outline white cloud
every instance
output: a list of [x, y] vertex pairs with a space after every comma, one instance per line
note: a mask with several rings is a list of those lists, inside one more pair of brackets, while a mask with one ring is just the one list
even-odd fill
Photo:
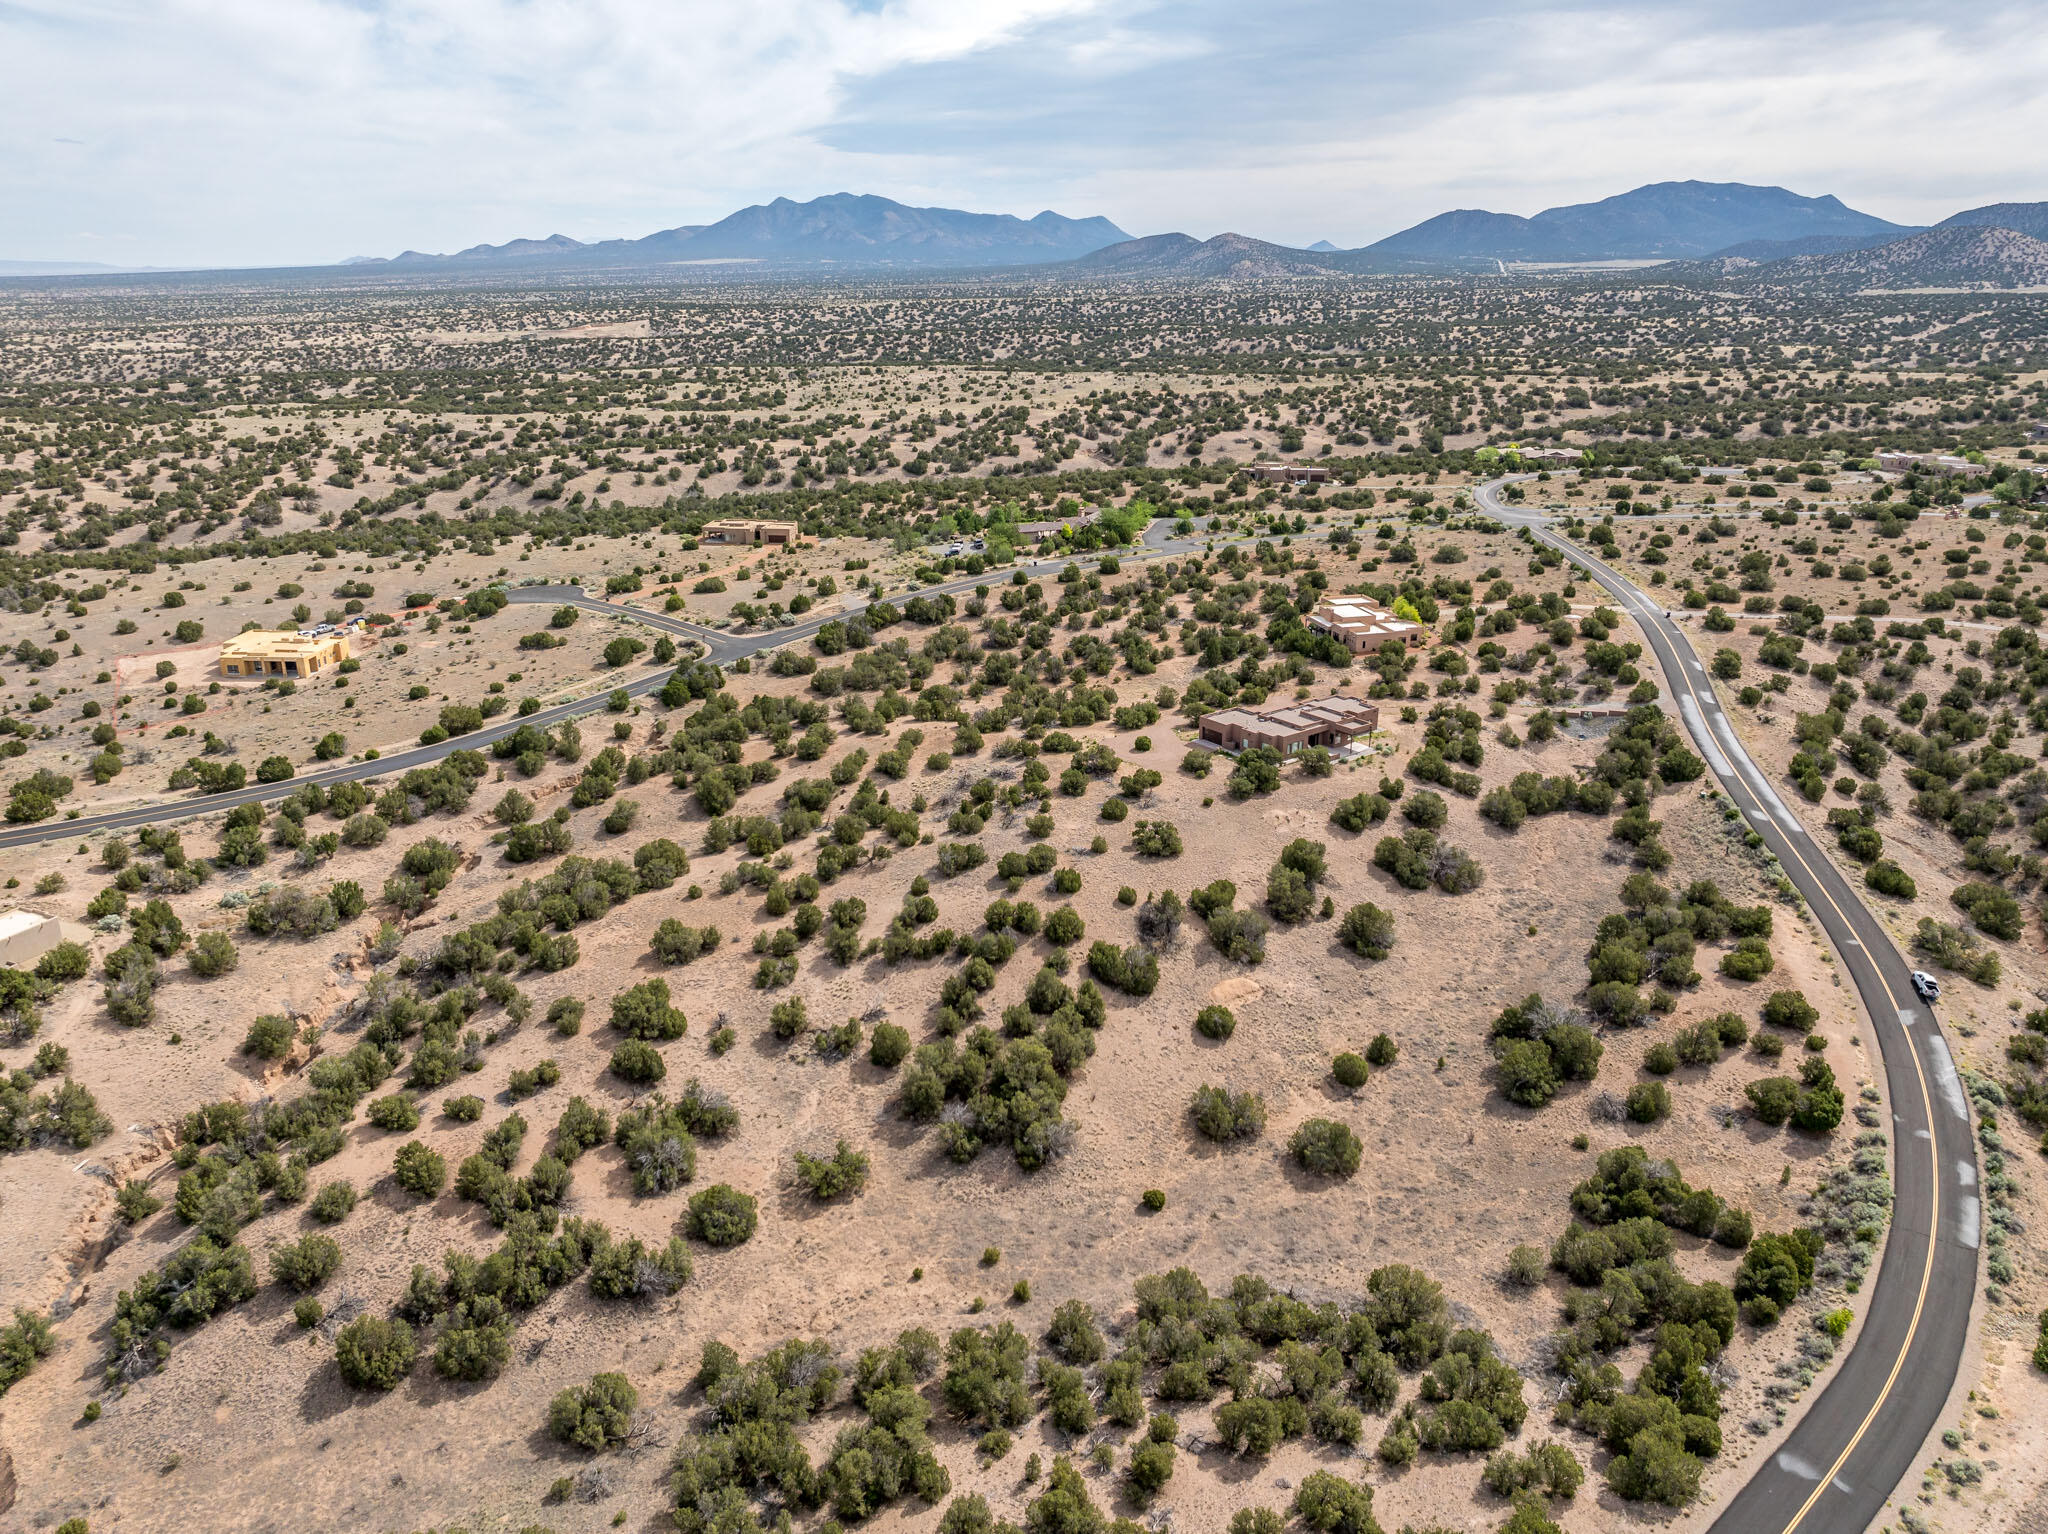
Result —
[[1533, 6], [1521, 0], [1444, 0], [1425, 11], [1385, 0], [1122, 0], [213, 0], [0, 0], [0, 51], [11, 67], [0, 105], [1, 256], [51, 259], [117, 249], [147, 263], [281, 263], [562, 232], [593, 239], [712, 219], [752, 201], [849, 189], [982, 209], [1107, 214], [1132, 231], [1236, 229], [1272, 239], [1360, 244], [1455, 205], [1526, 213], [1667, 178], [1774, 182], [1914, 223], [1983, 201], [2048, 197], [2038, 145], [2048, 137], [2048, 38], [2030, 11], [1904, 0]]
[[[0, 99], [0, 133], [19, 148], [0, 169], [0, 194], [16, 212], [8, 244], [43, 251], [82, 219], [144, 231], [163, 261], [310, 261], [409, 243], [439, 249], [573, 225], [577, 235], [639, 234], [682, 220], [717, 217], [771, 189], [811, 195], [837, 159], [810, 138], [835, 117], [847, 80], [961, 57], [999, 45], [1050, 17], [1086, 11], [1098, 0], [900, 0], [862, 11], [833, 0], [727, 0], [683, 6], [648, 0], [398, 0], [382, 5], [323, 0], [35, 0], [0, 12], [0, 36], [17, 87]], [[52, 132], [84, 141], [84, 152], [48, 145]]]
[[2010, 14], [1978, 13], [1954, 25], [1892, 19], [1805, 20], [1796, 8], [1777, 26], [1750, 16], [1722, 26], [1712, 16], [1634, 9], [1543, 14], [1488, 33], [1490, 46], [1457, 54], [1455, 67], [1419, 102], [1374, 114], [1375, 61], [1363, 58], [1356, 76], [1361, 111], [1215, 136], [1197, 151], [1164, 139], [1076, 178], [1078, 197], [1111, 207], [1127, 227], [1212, 234], [1227, 228], [1289, 243], [1364, 244], [1455, 206], [1531, 215], [1547, 206], [1600, 199], [1651, 181], [1690, 179], [1782, 184], [1803, 195], [1835, 194], [1854, 207], [1903, 223], [1930, 222], [1980, 202], [2048, 198], [2048, 171], [2036, 147], [2048, 136], [2048, 101], [2035, 84], [2048, 72], [2048, 35]]

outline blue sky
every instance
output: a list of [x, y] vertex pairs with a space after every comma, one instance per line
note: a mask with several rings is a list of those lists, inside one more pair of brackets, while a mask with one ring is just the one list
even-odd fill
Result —
[[750, 202], [847, 190], [974, 210], [1107, 215], [1132, 233], [1237, 231], [1287, 243], [1363, 244], [1450, 207], [1528, 213], [1666, 178], [1773, 182], [1910, 223], [1991, 201], [2048, 199], [2048, 7], [1907, 0], [1546, 5], [1450, 0], [1424, 5], [1313, 0], [493, 0], [0, 0], [0, 55], [11, 63], [0, 105], [0, 258], [170, 265], [287, 264], [561, 233], [591, 240], [714, 219]]

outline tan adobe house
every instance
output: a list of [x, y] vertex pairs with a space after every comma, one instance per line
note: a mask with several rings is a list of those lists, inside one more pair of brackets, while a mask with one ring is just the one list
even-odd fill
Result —
[[89, 929], [77, 923], [16, 908], [0, 916], [0, 965], [23, 970], [31, 970], [42, 956], [61, 942], [89, 943], [92, 935]]
[[224, 677], [289, 677], [294, 679], [319, 675], [353, 656], [349, 635], [341, 631], [303, 633], [250, 629], [229, 639], [222, 645], [218, 672]]
[[795, 542], [800, 534], [799, 524], [789, 522], [734, 519], [708, 522], [702, 530], [702, 540], [730, 544], [748, 544], [783, 545]]
[[1877, 456], [1877, 467], [1884, 472], [1917, 472], [1952, 477], [1974, 477], [1990, 474], [1990, 467], [1959, 456], [1882, 450]]
[[1042, 543], [1058, 536], [1061, 532], [1071, 530], [1076, 531], [1100, 521], [1100, 508], [1089, 508], [1074, 516], [1063, 520], [1043, 520], [1017, 523], [1018, 536], [1034, 543]]
[[1387, 640], [1394, 639], [1411, 646], [1426, 641], [1426, 632], [1419, 623], [1397, 617], [1363, 597], [1341, 595], [1324, 597], [1304, 619], [1309, 628], [1329, 634], [1344, 643], [1353, 656], [1374, 652]]
[[1232, 751], [1261, 746], [1272, 748], [1284, 756], [1312, 747], [1339, 748], [1377, 728], [1378, 706], [1343, 694], [1265, 709], [1235, 707], [1202, 716], [1197, 724], [1200, 742]]
[[1331, 478], [1329, 468], [1322, 466], [1276, 462], [1262, 462], [1249, 465], [1245, 471], [1249, 477], [1260, 481], [1298, 485], [1327, 483]]

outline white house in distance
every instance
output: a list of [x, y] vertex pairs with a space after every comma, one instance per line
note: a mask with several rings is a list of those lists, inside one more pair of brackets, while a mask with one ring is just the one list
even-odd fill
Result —
[[1398, 617], [1361, 596], [1325, 596], [1305, 618], [1306, 626], [1338, 638], [1354, 656], [1377, 651], [1381, 644], [1392, 638], [1411, 646], [1424, 640], [1427, 634], [1420, 624]]

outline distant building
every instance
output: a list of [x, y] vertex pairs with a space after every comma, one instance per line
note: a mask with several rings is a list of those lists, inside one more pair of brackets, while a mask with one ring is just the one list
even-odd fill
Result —
[[23, 970], [31, 969], [46, 952], [65, 941], [88, 943], [91, 935], [88, 929], [76, 923], [43, 916], [27, 910], [15, 909], [0, 915], [0, 965]]
[[2030, 428], [2030, 439], [2034, 441], [2048, 441], [2048, 422], [2036, 422]]
[[1284, 756], [1313, 747], [1339, 748], [1377, 728], [1378, 706], [1347, 696], [1337, 695], [1268, 709], [1230, 708], [1202, 716], [1197, 724], [1200, 741], [1232, 752], [1253, 747], [1270, 747]]
[[220, 651], [219, 674], [225, 677], [259, 676], [300, 678], [317, 675], [353, 656], [349, 633], [334, 628], [323, 632], [287, 632], [258, 629], [246, 631], [227, 640]]
[[1035, 543], [1041, 543], [1057, 536], [1064, 530], [1077, 530], [1100, 521], [1101, 511], [1097, 508], [1090, 508], [1075, 516], [1061, 520], [1036, 521], [1017, 524], [1017, 531], [1021, 537]]
[[1250, 465], [1245, 471], [1251, 478], [1271, 483], [1283, 483], [1297, 485], [1328, 483], [1331, 477], [1327, 467], [1305, 464], [1294, 464], [1278, 462], [1263, 462]]
[[1581, 449], [1570, 447], [1557, 447], [1535, 448], [1517, 446], [1506, 450], [1514, 452], [1524, 460], [1554, 462], [1580, 462], [1585, 455]]
[[1324, 597], [1304, 620], [1311, 629], [1329, 634], [1343, 642], [1354, 656], [1376, 651], [1389, 638], [1411, 645], [1426, 639], [1426, 631], [1417, 622], [1397, 617], [1362, 597], [1352, 596]]
[[732, 519], [707, 523], [702, 530], [702, 541], [730, 544], [767, 545], [783, 545], [795, 542], [800, 535], [800, 525], [788, 522]]
[[1973, 477], [1989, 474], [1989, 467], [1959, 456], [1889, 451], [1881, 451], [1877, 456], [1877, 466], [1881, 471], [1900, 473], [1913, 472], [1955, 477]]

